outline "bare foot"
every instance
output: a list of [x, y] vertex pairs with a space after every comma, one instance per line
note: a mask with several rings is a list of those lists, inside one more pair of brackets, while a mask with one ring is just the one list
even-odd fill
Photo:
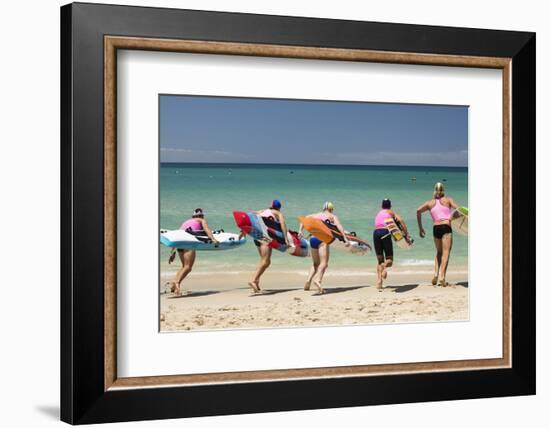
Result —
[[324, 294], [325, 292], [326, 291], [322, 288], [321, 284], [322, 283], [318, 281], [314, 281], [314, 285], [318, 288], [318, 293], [320, 294]]
[[310, 281], [306, 281], [304, 285], [304, 291], [309, 291], [311, 286], [311, 279]]
[[431, 283], [434, 286], [438, 285], [437, 284], [438, 278], [437, 276], [433, 276]]
[[383, 283], [381, 279], [377, 281], [376, 287], [379, 292], [382, 292], [383, 288]]
[[248, 282], [248, 284], [253, 290], [256, 294], [261, 292], [258, 281], [250, 281], [252, 282]]
[[165, 283], [165, 293], [176, 293], [176, 291], [179, 291], [179, 287], [177, 283], [174, 281], [169, 281]]
[[447, 287], [449, 285], [446, 281], [444, 277], [443, 279], [440, 279], [439, 282], [438, 286], [441, 287]]

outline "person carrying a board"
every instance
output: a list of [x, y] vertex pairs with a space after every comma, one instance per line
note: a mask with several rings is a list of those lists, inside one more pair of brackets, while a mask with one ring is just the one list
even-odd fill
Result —
[[[256, 212], [263, 220], [266, 225], [273, 228], [281, 230], [284, 237], [285, 245], [290, 246], [291, 245], [288, 240], [288, 231], [284, 216], [281, 211], [282, 205], [279, 200], [275, 199], [272, 202], [269, 208], [262, 210]], [[260, 293], [260, 279], [263, 274], [270, 265], [271, 263], [272, 249], [268, 243], [254, 240], [260, 259], [257, 269], [252, 280], [247, 284], [253, 289], [254, 293]]]
[[393, 251], [392, 232], [388, 229], [387, 220], [392, 220], [403, 233], [405, 239], [410, 240], [406, 224], [402, 218], [392, 208], [392, 204], [390, 199], [384, 199], [381, 204], [381, 208], [376, 215], [374, 221], [373, 242], [378, 263], [377, 266], [377, 281], [376, 286], [379, 291], [383, 291], [383, 282], [387, 277], [387, 269], [393, 265]]
[[[176, 295], [181, 295], [181, 283], [189, 274], [192, 270], [196, 256], [196, 251], [191, 249], [172, 248], [168, 261], [170, 265], [174, 260], [177, 252], [179, 256], [182, 266], [176, 275], [174, 280], [167, 283], [170, 288], [170, 291]], [[219, 243], [214, 236], [205, 218], [203, 210], [200, 208], [196, 208], [191, 218], [185, 221], [181, 224], [180, 229], [194, 235], [205, 235], [213, 242], [216, 247]]]
[[419, 230], [419, 234], [421, 238], [425, 238], [425, 231], [422, 224], [422, 214], [427, 211], [430, 211], [433, 223], [433, 237], [436, 250], [434, 274], [432, 281], [432, 285], [447, 286], [446, 277], [447, 269], [453, 242], [453, 238], [451, 224], [451, 220], [453, 209], [459, 208], [452, 198], [445, 196], [445, 190], [443, 184], [439, 182], [434, 185], [433, 198], [422, 204], [417, 210], [417, 218]]
[[[312, 266], [303, 289], [306, 291], [310, 290], [312, 280], [321, 295], [325, 292], [322, 286], [323, 277], [327, 269], [330, 256], [329, 244], [320, 240], [314, 236], [310, 236], [310, 248], [312, 259]], [[314, 218], [322, 221], [330, 227], [335, 228], [340, 232], [346, 246], [349, 246], [350, 244], [343, 227], [339, 219], [334, 213], [334, 204], [331, 202], [325, 202], [322, 211], [305, 217]], [[300, 224], [299, 235], [301, 238], [304, 227], [303, 224]]]

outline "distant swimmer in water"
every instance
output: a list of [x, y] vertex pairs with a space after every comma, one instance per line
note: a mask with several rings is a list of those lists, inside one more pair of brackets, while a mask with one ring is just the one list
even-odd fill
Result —
[[[312, 280], [321, 295], [325, 292], [322, 286], [323, 277], [327, 269], [330, 256], [329, 244], [323, 242], [314, 236], [310, 236], [310, 245], [312, 260], [312, 266], [304, 287], [305, 292], [310, 289]], [[342, 235], [346, 245], [348, 246], [351, 244], [346, 236], [344, 229], [339, 219], [334, 213], [334, 204], [331, 202], [325, 202], [322, 211], [317, 213], [309, 215], [306, 217], [318, 219], [330, 225], [335, 226]], [[300, 223], [299, 234], [301, 239], [304, 226]]]
[[[256, 212], [264, 221], [269, 227], [280, 229], [284, 237], [286, 246], [290, 246], [288, 239], [288, 232], [284, 217], [281, 211], [282, 205], [279, 200], [275, 199], [272, 202], [269, 208], [262, 210]], [[260, 286], [260, 278], [271, 263], [272, 248], [267, 243], [254, 240], [260, 259], [257, 269], [253, 278], [248, 284], [256, 294], [261, 291]]]
[[[167, 283], [167, 286], [170, 286], [170, 291], [177, 295], [181, 295], [181, 283], [192, 270], [195, 262], [196, 254], [195, 250], [187, 249], [177, 249], [173, 248], [169, 257], [169, 265], [173, 262], [177, 253], [180, 259], [182, 267], [178, 271], [174, 280]], [[194, 210], [192, 217], [181, 224], [180, 229], [192, 234], [205, 234], [211, 239], [215, 246], [219, 245], [219, 243], [215, 238], [204, 216], [204, 212], [200, 207]]]
[[385, 222], [388, 219], [393, 219], [396, 224], [401, 228], [406, 239], [409, 240], [407, 227], [404, 221], [392, 208], [391, 200], [384, 199], [381, 205], [381, 209], [375, 217], [374, 222], [373, 242], [378, 263], [377, 268], [377, 290], [383, 291], [383, 282], [387, 277], [387, 269], [393, 265], [393, 248], [392, 235]]
[[425, 233], [422, 223], [422, 212], [430, 211], [433, 223], [433, 237], [436, 250], [434, 274], [432, 281], [432, 285], [447, 286], [446, 276], [453, 240], [452, 229], [450, 223], [452, 213], [452, 209], [459, 208], [452, 198], [445, 196], [444, 184], [437, 182], [434, 187], [433, 198], [427, 201], [417, 209], [417, 218], [419, 230], [419, 234], [421, 238], [425, 238]]

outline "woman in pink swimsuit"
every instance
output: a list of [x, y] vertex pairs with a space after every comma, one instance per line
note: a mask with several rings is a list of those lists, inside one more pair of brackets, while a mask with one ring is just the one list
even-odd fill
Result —
[[419, 234], [421, 238], [425, 238], [425, 231], [422, 225], [422, 212], [430, 211], [433, 223], [433, 234], [436, 251], [434, 275], [432, 279], [432, 285], [447, 286], [446, 277], [447, 269], [453, 242], [452, 231], [450, 224], [451, 217], [453, 209], [457, 209], [458, 206], [453, 199], [445, 195], [445, 190], [443, 184], [439, 182], [434, 185], [433, 198], [427, 201], [417, 209], [417, 218], [419, 230]]
[[[257, 248], [260, 260], [253, 278], [248, 284], [253, 289], [254, 293], [260, 293], [260, 279], [263, 274], [270, 265], [271, 263], [272, 248], [267, 243], [261, 242], [255, 240], [254, 242]], [[270, 208], [262, 210], [256, 212], [259, 216], [263, 218], [265, 222], [272, 223], [274, 227], [280, 228], [285, 238], [285, 244], [289, 247], [288, 236], [288, 232], [284, 217], [281, 211], [282, 203], [276, 199], [272, 201]]]
[[[195, 250], [185, 249], [172, 249], [169, 259], [169, 264], [173, 262], [177, 251], [182, 265], [174, 280], [167, 283], [170, 287], [170, 291], [178, 296], [182, 294], [180, 287], [181, 283], [192, 270], [196, 256]], [[204, 216], [204, 211], [200, 208], [195, 209], [192, 217], [181, 224], [180, 229], [195, 234], [205, 233], [212, 241], [216, 246], [220, 243], [215, 238]]]
[[[314, 236], [310, 236], [310, 247], [312, 259], [312, 266], [304, 287], [305, 291], [309, 291], [312, 280], [321, 295], [325, 292], [321, 285], [322, 283], [323, 277], [327, 269], [330, 255], [329, 248], [329, 244], [321, 241]], [[321, 212], [309, 215], [306, 217], [315, 218], [335, 226], [341, 233], [346, 244], [349, 245], [349, 241], [345, 234], [344, 229], [337, 216], [333, 213], [334, 209], [334, 204], [326, 201]], [[302, 237], [303, 225], [300, 223], [299, 236]]]

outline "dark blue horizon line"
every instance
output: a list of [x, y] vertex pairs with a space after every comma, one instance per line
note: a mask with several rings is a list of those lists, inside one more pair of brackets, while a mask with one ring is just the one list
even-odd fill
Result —
[[292, 163], [264, 163], [260, 162], [256, 163], [245, 163], [231, 162], [227, 163], [221, 162], [160, 162], [160, 166], [179, 165], [208, 166], [255, 166], [260, 165], [264, 166], [285, 167], [291, 166], [298, 167], [349, 167], [359, 168], [363, 167], [386, 168], [390, 167], [393, 168], [455, 168], [468, 169], [468, 166], [445, 166], [423, 165], [379, 165], [365, 164], [361, 165], [355, 164], [314, 164]]

